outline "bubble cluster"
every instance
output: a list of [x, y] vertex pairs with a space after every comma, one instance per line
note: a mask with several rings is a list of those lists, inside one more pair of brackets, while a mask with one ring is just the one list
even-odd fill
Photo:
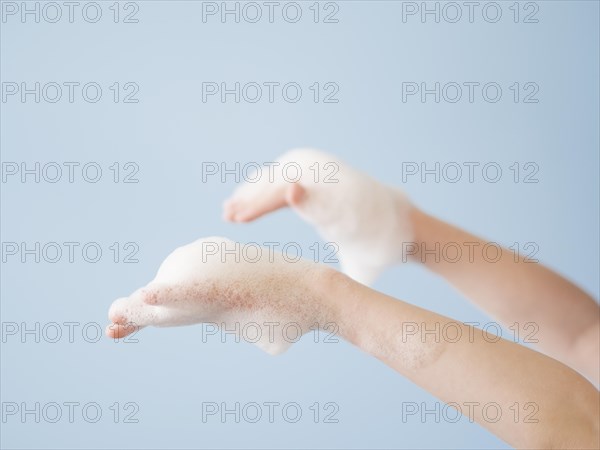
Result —
[[[304, 189], [303, 199], [291, 205], [304, 220], [314, 226], [321, 237], [328, 242], [335, 242], [339, 247], [339, 257], [343, 271], [356, 280], [365, 284], [371, 284], [385, 268], [402, 260], [402, 242], [410, 242], [413, 237], [409, 216], [412, 206], [403, 193], [376, 180], [350, 167], [331, 155], [312, 149], [297, 149], [287, 152], [276, 160], [283, 167], [296, 167], [294, 181]], [[274, 171], [274, 178], [261, 177], [256, 183], [246, 182], [237, 189], [232, 197], [232, 202], [249, 205], [259, 203], [274, 193], [281, 194], [292, 177], [288, 172]]]
[[[208, 237], [178, 248], [163, 261], [154, 279], [146, 286], [136, 291], [128, 297], [120, 298], [113, 303], [109, 312], [109, 318], [115, 323], [124, 325], [130, 322], [140, 327], [151, 326], [163, 327], [188, 325], [196, 323], [209, 322], [222, 323], [231, 329], [251, 323], [280, 322], [293, 322], [299, 324], [304, 334], [309, 331], [312, 324], [319, 320], [319, 300], [310, 286], [322, 270], [327, 270], [320, 265], [304, 260], [294, 263], [286, 262], [281, 255], [269, 255], [267, 251], [260, 260], [252, 263], [227, 257], [218, 253], [205, 254], [206, 243], [215, 243], [221, 248], [233, 247], [236, 242], [220, 237]], [[266, 334], [254, 344], [270, 354], [282, 353], [292, 344], [281, 336], [270, 336]]]

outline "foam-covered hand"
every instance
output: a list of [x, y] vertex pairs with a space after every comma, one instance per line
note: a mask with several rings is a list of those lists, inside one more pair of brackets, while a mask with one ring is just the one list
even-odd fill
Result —
[[[325, 240], [337, 244], [342, 271], [358, 281], [368, 285], [387, 267], [402, 260], [403, 242], [411, 242], [412, 236], [409, 215], [412, 205], [401, 191], [385, 185], [350, 167], [331, 155], [313, 149], [299, 149], [287, 152], [278, 159], [273, 171], [273, 177], [264, 175], [254, 183], [247, 182], [238, 187], [230, 199], [224, 203], [224, 219], [235, 222], [247, 222], [285, 206], [290, 206], [306, 221], [315, 227], [317, 231]], [[300, 175], [298, 181], [295, 173], [300, 167]], [[292, 175], [294, 182], [290, 182]]]
[[[120, 298], [113, 302], [109, 311], [109, 318], [112, 323], [106, 330], [108, 337], [121, 338], [139, 328], [147, 326], [167, 327], [206, 322], [225, 324], [228, 330], [235, 328], [236, 323], [241, 328], [250, 323], [262, 326], [260, 339], [254, 343], [267, 352], [273, 354], [282, 353], [292, 342], [281, 334], [281, 327], [288, 323], [299, 324], [304, 335], [320, 320], [320, 300], [313, 287], [316, 277], [329, 269], [324, 266], [303, 260], [292, 262], [286, 261], [282, 255], [265, 248], [250, 257], [237, 253], [241, 246], [230, 240], [219, 237], [208, 237], [178, 248], [165, 259], [158, 271], [154, 280], [128, 297]], [[275, 326], [265, 324], [279, 323], [278, 332], [271, 332]]]

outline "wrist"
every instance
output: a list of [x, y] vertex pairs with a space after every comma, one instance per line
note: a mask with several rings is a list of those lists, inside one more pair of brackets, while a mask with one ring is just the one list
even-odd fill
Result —
[[320, 329], [329, 323], [327, 331], [331, 331], [331, 324], [335, 325], [336, 332], [341, 337], [352, 342], [353, 340], [351, 333], [355, 327], [351, 326], [358, 311], [359, 295], [361, 288], [366, 289], [366, 287], [344, 274], [334, 269], [326, 267], [312, 280], [311, 287], [316, 298], [318, 307], [317, 319]]
[[422, 243], [427, 241], [426, 234], [431, 217], [418, 208], [413, 206], [408, 215], [412, 232], [412, 241], [404, 244], [404, 253], [403, 258], [405, 261], [416, 262], [423, 262], [421, 255]]

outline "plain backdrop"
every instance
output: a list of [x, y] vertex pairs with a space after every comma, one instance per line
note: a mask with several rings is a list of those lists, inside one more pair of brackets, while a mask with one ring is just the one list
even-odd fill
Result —
[[[77, 89], [72, 104], [64, 97], [56, 103], [16, 95], [3, 98], [1, 106], [1, 154], [4, 172], [24, 161], [29, 167], [78, 162], [73, 184], [64, 176], [57, 183], [35, 182], [30, 174], [24, 184], [17, 175], [2, 181], [1, 241], [20, 245], [16, 256], [4, 248], [1, 281], [1, 396], [5, 413], [10, 404], [33, 409], [37, 401], [46, 415], [20, 414], [3, 417], [2, 448], [506, 448], [507, 445], [464, 417], [454, 423], [453, 412], [403, 418], [403, 404], [435, 410], [437, 400], [378, 361], [342, 341], [330, 345], [306, 336], [281, 357], [270, 357], [252, 345], [218, 337], [203, 339], [203, 328], [143, 329], [137, 343], [87, 342], [81, 335], [84, 324], [92, 342], [98, 325], [105, 326], [109, 304], [152, 279], [159, 264], [173, 248], [204, 236], [222, 235], [242, 242], [298, 242], [306, 252], [315, 241], [323, 244], [313, 230], [287, 209], [242, 227], [221, 221], [221, 203], [236, 186], [230, 175], [224, 184], [217, 176], [202, 182], [202, 163], [228, 164], [271, 161], [288, 148], [312, 146], [335, 154], [352, 165], [391, 185], [400, 187], [424, 210], [502, 245], [534, 243], [537, 258], [598, 297], [599, 6], [595, 1], [537, 1], [526, 10], [522, 1], [518, 23], [515, 23], [513, 2], [499, 2], [502, 18], [494, 24], [485, 20], [478, 8], [470, 24], [462, 3], [463, 19], [450, 24], [450, 11], [438, 23], [430, 16], [401, 18], [403, 9], [413, 7], [396, 1], [338, 1], [333, 6], [319, 5], [319, 23], [314, 22], [314, 2], [299, 2], [303, 15], [297, 23], [288, 23], [277, 10], [272, 24], [264, 17], [256, 23], [202, 19], [202, 1], [136, 1], [138, 23], [123, 23], [123, 15], [136, 9], [121, 2], [119, 23], [113, 23], [114, 2], [99, 2], [104, 16], [97, 23], [87, 23], [76, 9], [73, 24], [64, 17], [57, 23], [7, 16], [1, 26], [1, 77], [4, 91], [38, 82], [53, 97], [52, 82], [98, 83], [102, 87], [102, 99], [88, 104]], [[400, 265], [387, 271], [373, 287], [401, 299], [467, 322], [493, 322], [444, 282], [417, 265]], [[298, 103], [286, 103], [278, 89], [272, 103], [265, 98], [255, 103], [211, 96], [203, 103], [202, 83], [297, 83], [303, 88]], [[232, 415], [202, 421], [202, 403], [296, 402], [303, 411], [298, 423], [286, 422], [278, 409], [272, 424], [264, 416], [256, 424]], [[415, 95], [403, 101], [403, 83], [498, 83], [503, 97], [493, 104], [483, 98], [479, 87], [471, 104], [466, 96], [456, 103]], [[402, 180], [407, 161], [432, 167], [470, 162], [480, 165], [471, 184], [465, 172], [456, 183], [415, 176]], [[24, 244], [78, 242], [72, 264], [65, 254], [55, 263], [20, 259]], [[315, 102], [310, 86], [335, 82], [337, 103]], [[104, 252], [96, 264], [81, 258], [81, 247], [95, 241]], [[138, 183], [114, 182], [110, 166], [117, 162], [121, 178], [135, 163]], [[83, 181], [81, 167], [96, 162], [104, 171], [96, 184]], [[81, 416], [82, 405], [96, 402], [103, 416], [93, 424]], [[489, 163], [504, 170], [496, 183], [483, 179], [481, 167]], [[136, 83], [138, 103], [124, 103], [125, 83]], [[33, 330], [39, 322], [40, 343], [26, 333], [21, 343], [21, 324]], [[80, 403], [70, 424], [65, 401]], [[123, 263], [124, 255], [137, 248], [137, 263]], [[58, 323], [64, 335], [54, 344], [52, 322]], [[323, 13], [336, 11], [337, 23], [323, 23]], [[536, 103], [524, 103], [524, 96], [537, 86]], [[52, 424], [55, 412], [50, 404], [62, 405], [62, 418]], [[324, 415], [335, 409], [337, 423], [324, 423]], [[65, 322], [78, 323], [72, 343]], [[523, 177], [537, 167], [534, 183], [524, 183]], [[537, 23], [523, 23], [525, 14], [535, 11]], [[124, 416], [133, 411], [137, 423], [124, 423]], [[120, 250], [117, 264], [110, 248], [116, 242]], [[518, 102], [514, 100], [514, 83], [519, 83]], [[515, 183], [513, 164], [521, 168]], [[116, 81], [121, 95], [114, 103]], [[20, 331], [10, 335], [12, 322]]]

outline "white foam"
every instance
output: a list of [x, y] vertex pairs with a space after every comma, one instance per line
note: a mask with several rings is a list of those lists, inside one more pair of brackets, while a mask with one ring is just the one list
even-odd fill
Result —
[[[249, 324], [258, 324], [261, 328], [261, 335], [255, 344], [270, 354], [277, 354], [286, 350], [292, 343], [281, 332], [271, 333], [265, 323], [279, 323], [279, 331], [287, 323], [298, 323], [304, 335], [317, 320], [318, 302], [309, 287], [317, 271], [323, 270], [322, 266], [307, 261], [287, 262], [282, 255], [264, 250], [261, 257], [254, 262], [246, 261], [242, 256], [226, 252], [236, 247], [233, 241], [220, 237], [208, 237], [175, 249], [162, 263], [153, 281], [143, 288], [136, 291], [129, 297], [116, 300], [111, 307], [110, 315], [123, 317], [139, 326], [177, 326], [205, 322], [224, 324], [228, 330], [243, 329]], [[241, 338], [247, 337], [242, 333]]]
[[[339, 257], [343, 272], [366, 285], [372, 283], [385, 268], [402, 260], [402, 252], [403, 242], [412, 242], [413, 234], [408, 217], [412, 205], [402, 192], [392, 187], [387, 186], [352, 168], [333, 156], [323, 152], [311, 149], [295, 149], [284, 154], [276, 160], [283, 166], [287, 163], [297, 163], [302, 169], [300, 183], [307, 193], [306, 198], [293, 208], [303, 219], [314, 226], [324, 240], [336, 243], [339, 247]], [[281, 171], [274, 171], [275, 178], [273, 183], [265, 176], [256, 183], [244, 183], [234, 193], [233, 198], [240, 198], [247, 202], [264, 194], [266, 190], [279, 188], [287, 183]], [[319, 167], [319, 175], [315, 177], [315, 167]]]

